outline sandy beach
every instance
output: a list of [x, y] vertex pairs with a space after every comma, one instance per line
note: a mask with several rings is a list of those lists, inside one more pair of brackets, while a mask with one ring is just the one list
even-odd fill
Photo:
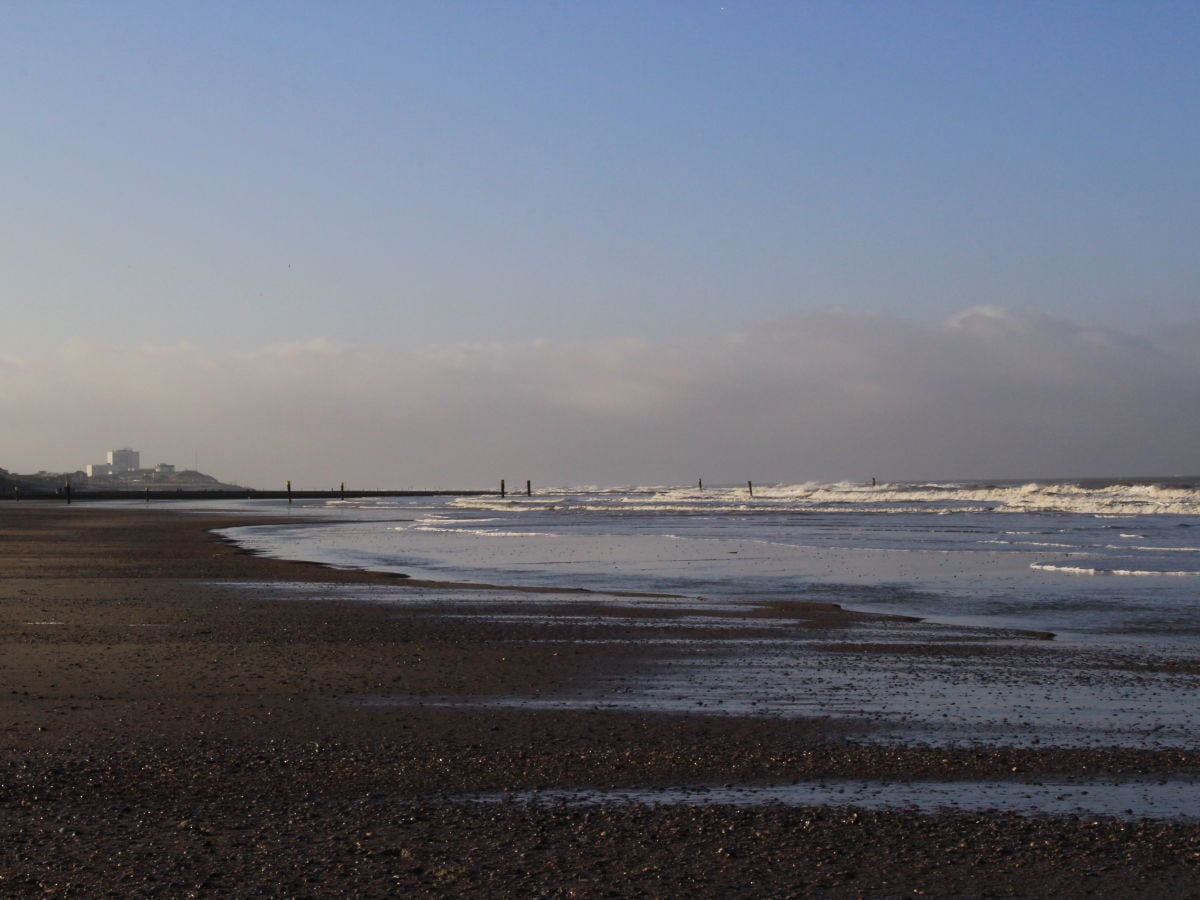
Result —
[[[1111, 774], [1165, 778], [1200, 775], [1200, 754], [1190, 748], [931, 747], [872, 741], [871, 719], [780, 718], [522, 706], [519, 702], [632, 672], [643, 662], [619, 641], [572, 641], [604, 628], [609, 635], [631, 625], [581, 623], [544, 642], [539, 626], [519, 617], [441, 615], [426, 608], [355, 601], [350, 587], [414, 586], [410, 579], [253, 557], [210, 533], [243, 518], [171, 511], [9, 503], [0, 505], [0, 896], [1026, 896], [1200, 896], [1200, 824], [1087, 816], [1028, 816], [986, 811], [946, 813], [825, 806], [560, 802], [552, 792], [771, 783], [832, 778], [916, 781]], [[813, 630], [867, 627], [876, 619], [822, 604], [762, 610]], [[952, 650], [963, 667], [999, 649], [982, 641]], [[1038, 642], [1004, 647], [1006, 664], [1017, 668]], [[908, 644], [905, 654], [949, 654], [947, 647]], [[584, 607], [603, 620], [603, 597], [591, 607]]]

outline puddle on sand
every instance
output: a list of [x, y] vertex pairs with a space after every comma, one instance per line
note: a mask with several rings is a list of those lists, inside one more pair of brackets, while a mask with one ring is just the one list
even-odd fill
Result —
[[[1003, 745], [1007, 746], [1124, 747], [1147, 749], [1194, 747], [1200, 739], [1200, 707], [1193, 703], [1200, 680], [1196, 675], [1098, 668], [1095, 656], [1063, 647], [1023, 648], [1018, 656], [973, 656], [961, 659], [888, 652], [889, 641], [902, 651], [912, 636], [880, 633], [868, 638], [880, 649], [866, 652], [852, 648], [830, 652], [830, 634], [816, 640], [741, 637], [714, 642], [701, 639], [618, 641], [636, 646], [646, 659], [634, 672], [600, 675], [587, 684], [552, 695], [422, 699], [424, 703], [496, 708], [575, 709], [789, 718], [855, 719], [870, 725], [866, 741], [936, 746]], [[413, 697], [359, 698], [362, 703], [408, 705]]]
[[[1193, 675], [1086, 669], [1093, 660], [1064, 648], [1029, 650], [1014, 658], [980, 656], [964, 660], [870, 652], [835, 652], [765, 641], [658, 661], [641, 674], [602, 678], [593, 683], [591, 698], [561, 698], [563, 703], [591, 702], [593, 706], [673, 712], [786, 717], [826, 716], [870, 719], [878, 739], [942, 744], [1001, 743], [1013, 746], [1120, 746], [1150, 748], [1195, 746], [1200, 735], [1200, 710], [1193, 701], [1200, 681]], [[545, 697], [536, 703], [554, 706], [555, 698]]]
[[550, 590], [499, 589], [484, 587], [421, 587], [406, 585], [343, 584], [323, 582], [266, 582], [220, 581], [217, 585], [278, 595], [290, 599], [326, 600], [333, 599], [389, 606], [448, 616], [479, 617], [495, 620], [506, 614], [487, 610], [511, 610], [518, 608], [529, 610], [526, 614], [544, 624], [554, 624], [558, 609], [577, 606], [602, 607], [606, 610], [672, 611], [743, 612], [757, 605], [734, 601], [720, 601], [684, 596], [662, 596], [651, 594], [608, 594], [601, 591], [578, 593], [567, 587], [561, 593]]
[[1100, 816], [1133, 819], [1143, 818], [1200, 822], [1200, 780], [1163, 780], [1110, 781], [1043, 780], [1035, 782], [885, 782], [861, 780], [830, 780], [770, 785], [691, 786], [660, 789], [550, 790], [460, 797], [463, 802], [508, 802], [559, 805], [662, 804], [758, 806], [765, 805], [858, 807], [868, 809], [913, 809], [929, 813], [945, 811], [973, 812], [998, 811], [1029, 815], [1075, 816]]
[[[764, 616], [755, 602], [715, 604], [699, 599], [530, 594], [497, 591], [349, 585], [300, 585], [267, 586], [291, 598], [328, 596], [407, 607], [429, 615], [541, 628], [522, 642], [557, 643], [559, 635], [573, 643], [602, 642], [627, 646], [641, 664], [620, 675], [599, 675], [589, 684], [563, 693], [447, 701], [456, 705], [553, 709], [596, 709], [773, 717], [832, 717], [870, 721], [874, 740], [939, 745], [1003, 744], [1008, 746], [1129, 747], [1153, 749], [1196, 746], [1200, 741], [1200, 707], [1193, 701], [1200, 687], [1195, 654], [1152, 645], [1123, 647], [1124, 658], [1134, 654], [1145, 669], [1114, 668], [1111, 651], [1065, 641], [1040, 641], [1003, 631], [922, 622], [860, 622], [844, 628], [810, 628], [786, 616]], [[431, 701], [399, 696], [361, 699], [377, 704]]]

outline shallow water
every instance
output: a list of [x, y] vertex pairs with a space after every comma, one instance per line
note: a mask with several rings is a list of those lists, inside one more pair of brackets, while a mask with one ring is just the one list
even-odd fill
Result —
[[1200, 781], [1174, 779], [1089, 781], [1056, 779], [1027, 782], [890, 782], [847, 779], [760, 785], [704, 785], [658, 789], [552, 790], [459, 797], [464, 802], [508, 802], [553, 805], [593, 805], [618, 803], [757, 806], [775, 804], [794, 806], [850, 806], [868, 809], [916, 809], [924, 812], [997, 810], [1027, 815], [1067, 815], [1200, 821]]
[[[698, 609], [691, 598], [618, 597], [374, 586], [260, 585], [290, 599], [334, 596], [419, 610], [426, 614], [486, 623], [536, 625], [536, 637], [521, 636], [522, 643], [619, 644], [633, 655], [635, 666], [621, 675], [598, 674], [589, 684], [558, 693], [442, 701], [448, 704], [548, 709], [598, 709], [774, 718], [824, 717], [869, 722], [868, 741], [944, 746], [975, 745], [1165, 748], [1200, 745], [1200, 678], [1196, 656], [1162, 644], [1122, 644], [1120, 650], [1102, 650], [1089, 643], [1041, 640], [1021, 633], [924, 622], [884, 621], [815, 629], [784, 614], [763, 615], [758, 602], [746, 600]], [[419, 701], [403, 696], [377, 696], [359, 701], [401, 705]]]
[[[230, 529], [225, 533], [257, 552], [348, 567], [363, 567], [434, 579], [546, 587], [586, 587], [602, 593], [573, 598], [463, 591], [357, 594], [384, 602], [424, 603], [437, 615], [491, 616], [498, 622], [538, 624], [541, 640], [618, 641], [636, 650], [643, 662], [638, 674], [604, 678], [571, 695], [488, 700], [523, 705], [649, 710], [682, 713], [870, 718], [876, 739], [949, 744], [1175, 747], [1200, 745], [1197, 664], [1200, 660], [1200, 490], [1192, 482], [1154, 483], [943, 485], [798, 485], [755, 489], [658, 488], [544, 491], [529, 497], [410, 498], [295, 505], [296, 516], [318, 515], [323, 523]], [[924, 622], [815, 633], [782, 616], [762, 616], [762, 604], [793, 600], [831, 602], [852, 609], [922, 617]], [[603, 591], [675, 592], [679, 599], [618, 598]], [[1038, 643], [1016, 630], [1053, 633], [1057, 640]], [[940, 646], [933, 656], [909, 652], [913, 644]], [[987, 653], [962, 652], [986, 640]], [[1020, 644], [1021, 655], [1006, 652], [1005, 641]]]
[[941, 622], [1043, 630], [1090, 641], [1161, 641], [1191, 648], [1200, 644], [1200, 491], [1189, 484], [1099, 485], [1013, 485], [998, 486], [912, 485], [810, 485], [759, 488], [752, 499], [744, 489], [660, 489], [547, 491], [528, 497], [408, 498], [296, 505], [294, 514], [318, 514], [326, 524], [231, 529], [225, 533], [258, 552], [348, 567], [364, 567], [434, 579], [502, 584], [681, 593], [705, 602], [768, 598], [832, 600], [850, 608], [915, 615]]
[[[484, 622], [536, 625], [539, 642], [603, 642], [623, 645], [638, 662], [627, 674], [599, 676], [586, 686], [554, 694], [442, 700], [447, 705], [604, 709], [763, 717], [826, 717], [862, 727], [861, 740], [935, 746], [1194, 748], [1200, 744], [1200, 602], [1200, 491], [1179, 484], [1071, 486], [795, 486], [761, 492], [753, 500], [738, 490], [563, 491], [531, 497], [300, 505], [292, 513], [320, 516], [325, 522], [226, 531], [250, 549], [271, 555], [455, 581], [675, 593], [675, 598], [342, 586], [275, 586], [293, 599], [309, 590]], [[1195, 819], [1200, 808], [1200, 781], [1130, 780], [894, 783], [853, 780], [767, 785], [688, 786], [664, 790], [562, 791], [463, 799], [549, 803], [709, 803], [1012, 811], [1020, 813]], [[812, 630], [782, 614], [763, 616], [762, 604], [782, 600], [831, 602], [852, 609], [921, 616], [924, 620]], [[394, 705], [439, 703], [436, 699], [386, 695], [347, 699], [351, 702]], [[1054, 641], [1037, 640], [1030, 631], [1056, 633]]]

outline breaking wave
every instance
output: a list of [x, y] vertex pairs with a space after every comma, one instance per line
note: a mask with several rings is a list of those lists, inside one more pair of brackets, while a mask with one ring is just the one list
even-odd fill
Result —
[[1074, 575], [1098, 575], [1121, 576], [1156, 577], [1165, 576], [1188, 577], [1200, 577], [1200, 571], [1180, 570], [1155, 570], [1108, 568], [1094, 567], [1049, 563], [1031, 563], [1030, 568], [1035, 570]]
[[618, 513], [719, 513], [790, 512], [967, 513], [976, 512], [1063, 513], [1104, 516], [1157, 515], [1200, 516], [1200, 479], [1189, 481], [1173, 479], [1159, 481], [979, 483], [857, 483], [723, 486], [717, 487], [643, 486], [624, 488], [556, 488], [502, 498], [493, 496], [460, 498], [454, 505], [477, 510], [503, 509], [509, 512], [544, 509]]

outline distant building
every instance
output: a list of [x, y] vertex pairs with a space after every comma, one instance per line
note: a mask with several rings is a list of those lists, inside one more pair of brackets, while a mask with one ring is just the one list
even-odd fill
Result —
[[151, 468], [141, 468], [140, 463], [140, 452], [129, 448], [122, 448], [107, 451], [107, 463], [87, 465], [86, 474], [92, 488], [125, 490], [134, 489], [160, 490], [177, 489], [204, 490], [233, 487], [219, 483], [217, 479], [202, 473], [186, 470], [180, 471], [174, 464], [162, 462]]
[[118, 479], [123, 481], [135, 478], [144, 474], [140, 467], [140, 452], [127, 447], [126, 448], [114, 449], [107, 452], [107, 462], [102, 464], [91, 464], [86, 467], [87, 478], [100, 479]]
[[140, 453], [130, 448], [123, 448], [108, 451], [107, 461], [113, 472], [118, 473], [134, 472], [140, 469]]

